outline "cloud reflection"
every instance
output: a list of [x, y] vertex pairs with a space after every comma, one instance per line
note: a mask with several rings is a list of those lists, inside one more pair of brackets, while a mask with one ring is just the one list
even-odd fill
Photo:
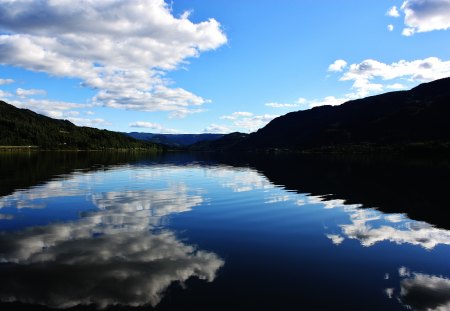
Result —
[[399, 244], [405, 244], [417, 245], [427, 249], [434, 249], [438, 244], [450, 245], [450, 231], [443, 229], [437, 228], [425, 222], [416, 221], [409, 219], [405, 214], [386, 214], [378, 210], [371, 208], [362, 208], [358, 205], [347, 205], [339, 200], [332, 200], [329, 202], [322, 202], [325, 208], [340, 208], [349, 215], [350, 223], [338, 225], [342, 231], [340, 235], [332, 234], [325, 234], [335, 245], [341, 244], [345, 238], [358, 240], [363, 246], [368, 247], [372, 246], [380, 242], [387, 241]]
[[[33, 209], [41, 209], [46, 207], [45, 199], [46, 200], [50, 198], [79, 196], [89, 194], [91, 190], [83, 189], [83, 185], [90, 184], [94, 184], [99, 177], [94, 174], [83, 174], [79, 172], [76, 172], [71, 174], [60, 176], [57, 179], [49, 181], [43, 184], [27, 189], [20, 189], [9, 195], [8, 196], [0, 197], [0, 209], [8, 207], [12, 207], [18, 209], [22, 209], [26, 208]], [[34, 202], [37, 200], [43, 200], [40, 202]]]
[[[20, 302], [44, 305], [53, 308], [67, 308], [79, 305], [95, 305], [100, 308], [116, 305], [134, 306], [157, 305], [171, 284], [184, 282], [193, 276], [209, 282], [213, 281], [218, 270], [225, 262], [214, 253], [197, 249], [181, 240], [171, 231], [163, 228], [164, 217], [174, 213], [185, 212], [202, 203], [204, 199], [198, 195], [191, 195], [188, 188], [182, 183], [173, 183], [160, 190], [149, 189], [103, 192], [93, 192], [90, 196], [90, 200], [98, 209], [82, 213], [77, 221], [62, 223], [55, 223], [45, 226], [31, 227], [21, 231], [0, 233], [0, 300], [4, 302]], [[46, 193], [44, 184], [34, 195], [30, 189], [27, 197], [42, 197]]]
[[222, 187], [231, 189], [234, 192], [245, 192], [262, 189], [273, 189], [274, 185], [262, 174], [250, 168], [239, 168], [223, 166], [219, 166], [217, 167], [213, 167], [209, 169], [205, 172], [208, 177], [220, 180]]
[[411, 272], [403, 267], [399, 269], [400, 282], [400, 286], [397, 291], [393, 288], [388, 288], [385, 291], [389, 298], [396, 297], [399, 302], [404, 305], [407, 309], [419, 311], [443, 311], [450, 310], [450, 279], [440, 276], [431, 275], [422, 273]]
[[9, 220], [14, 219], [14, 216], [9, 214], [0, 214], [0, 220]]

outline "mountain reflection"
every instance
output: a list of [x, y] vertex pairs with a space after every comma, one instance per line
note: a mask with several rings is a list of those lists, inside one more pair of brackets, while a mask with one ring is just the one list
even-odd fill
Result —
[[399, 289], [391, 288], [387, 288], [385, 291], [389, 298], [395, 298], [408, 309], [419, 311], [439, 311], [450, 310], [450, 279], [444, 277], [415, 272], [411, 272], [404, 267], [399, 269], [400, 283]]
[[[186, 211], [203, 202], [203, 197], [190, 194], [185, 184], [172, 182], [170, 186], [160, 190], [143, 189], [103, 192], [87, 189], [85, 175], [80, 181], [80, 174], [65, 177], [72, 187], [61, 187], [60, 182], [50, 182], [35, 188], [16, 192], [10, 195], [9, 199], [31, 204], [37, 199], [57, 196], [83, 193], [98, 208], [82, 213], [80, 219], [64, 223], [54, 223], [44, 226], [30, 227], [20, 231], [6, 232], [0, 233], [0, 300], [4, 302], [19, 302], [42, 305], [55, 308], [65, 308], [81, 305], [95, 305], [100, 308], [115, 305], [135, 306], [150, 305], [154, 306], [159, 303], [168, 287], [175, 282], [182, 283], [193, 276], [210, 282], [214, 280], [217, 270], [225, 263], [215, 253], [199, 250], [179, 239], [175, 233], [160, 226], [165, 216]], [[90, 176], [100, 182], [102, 175]]]

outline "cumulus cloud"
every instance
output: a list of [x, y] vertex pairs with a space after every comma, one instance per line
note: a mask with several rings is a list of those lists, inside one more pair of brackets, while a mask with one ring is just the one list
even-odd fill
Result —
[[394, 25], [390, 24], [387, 26], [388, 31], [392, 32], [394, 29]]
[[68, 112], [66, 115], [66, 119], [75, 124], [78, 126], [95, 127], [95, 128], [100, 127], [107, 127], [105, 126], [111, 125], [111, 123], [101, 118], [92, 118], [94, 119], [87, 118], [83, 118], [73, 117], [70, 115], [79, 115], [75, 112]]
[[436, 57], [430, 57], [428, 58], [410, 61], [404, 60], [388, 64], [372, 59], [367, 59], [360, 63], [350, 65], [348, 70], [341, 76], [341, 81], [353, 81], [353, 88], [359, 95], [368, 94], [372, 92], [383, 91], [384, 85], [380, 83], [373, 83], [372, 80], [377, 79], [384, 81], [389, 81], [401, 78], [416, 82], [426, 82], [445, 77], [450, 76], [450, 61], [444, 61]]
[[253, 115], [253, 113], [249, 112], [235, 112], [230, 115], [225, 115], [220, 117], [220, 119], [232, 120], [236, 120], [241, 117], [252, 117]]
[[143, 128], [150, 129], [159, 133], [165, 133], [172, 134], [179, 133], [180, 131], [173, 129], [168, 129], [162, 126], [161, 124], [143, 121], [137, 121], [129, 124], [130, 127], [139, 128]]
[[229, 115], [225, 115], [220, 117], [220, 119], [232, 121], [232, 125], [228, 128], [231, 130], [236, 130], [249, 132], [254, 131], [264, 126], [279, 115], [263, 114], [265, 115], [255, 115], [250, 112], [246, 112], [238, 111], [240, 112], [235, 112]]
[[256, 115], [256, 116], [240, 118], [235, 121], [234, 120], [234, 125], [239, 128], [244, 129], [247, 131], [254, 131], [266, 125], [271, 121], [276, 118], [280, 116], [278, 115], [266, 114], [262, 115]]
[[203, 130], [203, 133], [211, 133], [224, 134], [232, 132], [232, 131], [228, 126], [216, 124], [211, 124]]
[[385, 87], [388, 89], [395, 90], [399, 90], [407, 88], [402, 84], [400, 83], [393, 83], [395, 84], [390, 84]]
[[412, 28], [404, 28], [402, 31], [402, 35], [406, 36], [407, 37], [412, 36], [415, 32], [416, 31]]
[[0, 77], [0, 85], [4, 85], [14, 83], [14, 80], [12, 79], [1, 79]]
[[[310, 99], [300, 98], [296, 104], [300, 106], [313, 107], [328, 105], [339, 105], [348, 101], [392, 90], [399, 90], [407, 88], [406, 84], [414, 84], [431, 81], [450, 76], [450, 61], [442, 60], [436, 57], [431, 57], [427, 58], [410, 61], [406, 60], [390, 63], [385, 63], [372, 59], [367, 59], [359, 63], [355, 63], [348, 65], [347, 62], [338, 60], [329, 66], [329, 71], [341, 72], [339, 80], [353, 82], [350, 91], [342, 96], [327, 96], [323, 98]], [[266, 106], [279, 107], [286, 107], [293, 104], [284, 104], [270, 103]]]
[[328, 105], [334, 106], [339, 105], [347, 101], [355, 98], [354, 96], [350, 96], [339, 98], [332, 96], [328, 96], [322, 99], [314, 99], [307, 102], [310, 108], [321, 106]]
[[296, 103], [292, 104], [286, 103], [281, 103], [271, 102], [269, 103], [265, 103], [265, 106], [275, 108], [282, 108], [282, 109], [286, 108], [286, 109], [299, 107], [301, 105]]
[[386, 15], [393, 17], [399, 17], [400, 15], [396, 6], [391, 7], [387, 12]]
[[[25, 108], [30, 109], [38, 113], [54, 118], [69, 118], [73, 116], [73, 112], [69, 112], [75, 109], [81, 109], [90, 107], [92, 105], [86, 104], [82, 104], [70, 102], [60, 101], [56, 101], [44, 99], [23, 98], [19, 100], [15, 99], [9, 101], [9, 103], [19, 108]], [[30, 90], [25, 90], [24, 89], [25, 93]]]
[[408, 27], [404, 29], [403, 34], [408, 36], [413, 34], [416, 32], [427, 32], [437, 30], [446, 30], [450, 28], [450, 0], [405, 0], [401, 8], [405, 15], [404, 23]]
[[167, 71], [176, 69], [189, 58], [198, 57], [201, 52], [215, 49], [226, 43], [227, 39], [218, 22], [212, 18], [198, 23], [190, 22], [188, 13], [176, 18], [163, 0], [143, 0], [132, 2], [116, 0], [104, 1], [92, 1], [84, 0], [75, 2], [55, 1], [0, 0], [0, 47], [0, 64], [15, 66], [56, 76], [77, 78], [82, 80], [84, 86], [98, 90], [97, 95], [92, 99], [93, 103], [109, 107], [145, 111], [166, 111], [173, 112], [178, 116], [186, 116], [195, 107], [203, 105], [207, 100], [181, 88], [170, 88], [163, 77]]
[[16, 93], [17, 96], [22, 97], [27, 97], [37, 95], [46, 95], [46, 91], [41, 89], [27, 89], [17, 88], [15, 93]]
[[347, 66], [347, 62], [345, 60], [339, 59], [334, 62], [334, 63], [329, 65], [328, 70], [329, 71], [336, 72], [340, 72]]
[[0, 97], [2, 98], [6, 98], [12, 96], [12, 94], [8, 92], [1, 90], [0, 91]]

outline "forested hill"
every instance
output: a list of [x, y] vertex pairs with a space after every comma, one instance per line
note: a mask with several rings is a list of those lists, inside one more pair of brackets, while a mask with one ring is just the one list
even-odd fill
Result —
[[157, 150], [163, 149], [157, 144], [140, 141], [119, 133], [115, 132], [87, 127], [79, 127], [66, 120], [60, 120], [41, 115], [27, 109], [20, 109], [0, 100], [0, 146], [34, 146], [38, 148], [45, 149], [90, 150], [143, 148]]
[[392, 92], [347, 102], [338, 106], [323, 106], [304, 111], [293, 112], [275, 119], [266, 126], [250, 136], [247, 144], [253, 148], [290, 148], [301, 149], [351, 145], [384, 146], [419, 143], [424, 144], [446, 141], [450, 143], [450, 78], [422, 84], [408, 91]]
[[380, 148], [387, 149], [411, 148], [416, 149], [450, 149], [450, 78], [446, 78], [422, 84], [408, 91], [397, 91], [350, 101], [338, 106], [322, 106], [302, 111], [292, 112], [277, 118], [256, 132], [244, 137], [239, 137], [231, 143], [220, 144], [230, 138], [227, 135], [207, 146], [201, 146], [205, 149], [213, 149], [219, 145], [220, 149], [243, 150], [322, 150], [326, 151], [353, 150], [368, 150]]

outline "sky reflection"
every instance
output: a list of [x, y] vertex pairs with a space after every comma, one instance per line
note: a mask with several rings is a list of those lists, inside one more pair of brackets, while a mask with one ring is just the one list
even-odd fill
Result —
[[[309, 307], [318, 302], [313, 293], [323, 292], [324, 298], [317, 309], [326, 310], [336, 300], [342, 305], [365, 304], [356, 297], [362, 293], [379, 293], [367, 296], [371, 302], [386, 301], [395, 309], [407, 307], [416, 310], [445, 310], [449, 308], [449, 280], [443, 275], [447, 264], [438, 257], [448, 251], [435, 246], [450, 244], [450, 232], [423, 222], [411, 220], [406, 214], [388, 213], [360, 204], [347, 204], [347, 200], [332, 194], [316, 195], [287, 189], [280, 183], [275, 184], [260, 172], [252, 168], [223, 165], [204, 165], [196, 163], [179, 165], [125, 165], [103, 170], [76, 172], [55, 177], [51, 180], [32, 187], [13, 191], [0, 199], [0, 222], [3, 226], [0, 233], [0, 301], [36, 304], [54, 308], [94, 305], [99, 309], [114, 306], [141, 306], [173, 309], [191, 299], [209, 306], [231, 306], [248, 294], [249, 310], [254, 302], [262, 309], [270, 307], [256, 297], [274, 295], [273, 304], [294, 302], [300, 291]], [[426, 264], [431, 267], [434, 262], [438, 266], [433, 275], [402, 268], [390, 275], [384, 272], [406, 264], [417, 271]], [[226, 262], [220, 257], [227, 258], [226, 269], [222, 269], [220, 281], [203, 287], [204, 282], [186, 282], [190, 277], [212, 282]], [[354, 302], [344, 297], [349, 288], [355, 293]], [[204, 297], [204, 288], [212, 296]], [[190, 291], [183, 290], [185, 284], [189, 285]], [[384, 242], [383, 247], [371, 247]], [[345, 284], [340, 290], [335, 284]], [[411, 254], [418, 255], [418, 261]]]
[[400, 284], [399, 288], [386, 288], [385, 291], [389, 299], [395, 298], [404, 306], [408, 309], [419, 311], [443, 311], [450, 310], [450, 279], [444, 277], [422, 273], [412, 272], [405, 267], [400, 267], [398, 273], [399, 271]]
[[339, 200], [323, 201], [324, 208], [341, 208], [349, 217], [350, 223], [339, 225], [341, 232], [340, 234], [325, 234], [336, 246], [342, 244], [346, 238], [349, 239], [357, 240], [365, 247], [369, 247], [381, 242], [386, 241], [392, 242], [398, 244], [408, 244], [420, 246], [426, 249], [430, 250], [441, 244], [446, 245], [450, 245], [450, 231], [448, 230], [437, 228], [432, 225], [425, 222], [415, 221], [410, 219], [404, 214], [387, 214], [372, 208], [362, 208], [357, 205], [346, 205]]
[[[193, 276], [209, 282], [213, 281], [218, 269], [225, 264], [215, 253], [201, 250], [180, 240], [175, 233], [159, 226], [165, 216], [187, 211], [203, 202], [203, 196], [190, 194], [187, 186], [181, 182], [172, 182], [165, 189], [140, 189], [102, 192], [96, 189], [86, 178], [97, 183], [108, 182], [111, 176], [100, 174], [88, 177], [75, 174], [63, 182], [59, 181], [52, 181], [38, 187], [16, 192], [7, 198], [3, 198], [4, 202], [16, 201], [16, 209], [18, 201], [31, 204], [37, 199], [84, 194], [96, 208], [86, 212], [82, 212], [79, 219], [63, 223], [59, 222], [43, 226], [31, 227], [18, 231], [0, 233], [0, 301], [11, 302], [15, 301], [43, 305], [56, 308], [65, 308], [74, 306], [95, 304], [99, 308], [115, 305], [140, 306], [149, 304], [154, 306], [159, 303], [168, 287], [174, 282], [182, 283]], [[76, 187], [67, 188], [62, 184], [69, 184]]]

